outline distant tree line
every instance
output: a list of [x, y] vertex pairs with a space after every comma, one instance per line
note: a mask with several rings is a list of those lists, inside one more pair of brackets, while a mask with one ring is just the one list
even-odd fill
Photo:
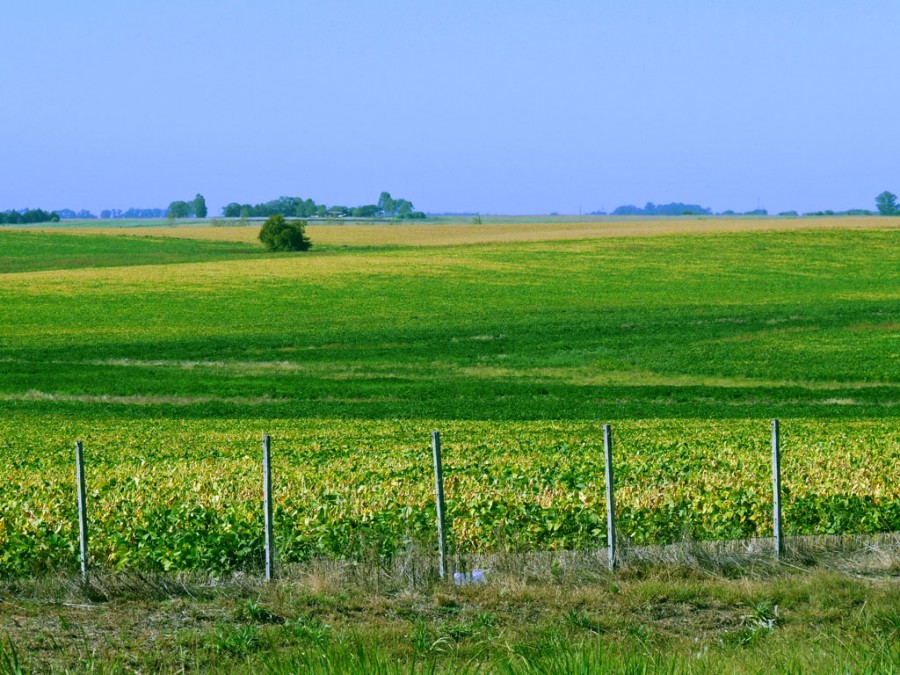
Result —
[[132, 208], [123, 211], [119, 209], [105, 209], [100, 212], [100, 218], [105, 219], [131, 219], [154, 218], [162, 218], [166, 216], [168, 210], [159, 208]]
[[[100, 212], [100, 219], [128, 219], [161, 218], [165, 217], [174, 218], [196, 217], [203, 218], [208, 214], [205, 199], [201, 194], [197, 194], [192, 201], [174, 201], [166, 209], [156, 208], [130, 208], [126, 210], [114, 209], [105, 209]], [[96, 215], [87, 210], [60, 209], [56, 211], [61, 219], [97, 219]]]
[[222, 216], [235, 218], [242, 217], [269, 217], [275, 215], [280, 215], [286, 217], [296, 217], [305, 218], [319, 215], [326, 216], [326, 206], [318, 205], [311, 199], [304, 199], [297, 197], [281, 197], [274, 200], [254, 205], [234, 202], [228, 204], [223, 208]]
[[[159, 208], [135, 208], [133, 207], [126, 210], [114, 209], [105, 209], [100, 212], [99, 218], [104, 219], [130, 219], [153, 218], [162, 218], [166, 216], [168, 210]], [[57, 212], [61, 219], [97, 219], [98, 216], [87, 210], [58, 209]]]
[[659, 205], [649, 202], [642, 208], [632, 205], [626, 205], [617, 207], [611, 214], [616, 216], [629, 215], [662, 216], [681, 215], [708, 215], [712, 213], [711, 209], [694, 204], [675, 203], [663, 204]]
[[[611, 215], [620, 216], [665, 216], [688, 215], [713, 215], [712, 210], [698, 205], [676, 202], [658, 205], [649, 202], [642, 208], [631, 205], [620, 206], [613, 210]], [[777, 215], [782, 217], [821, 216], [874, 216], [876, 212], [866, 209], [851, 209], [843, 211], [825, 210], [808, 212], [801, 214], [795, 210], [781, 211]], [[900, 215], [900, 207], [896, 196], [889, 192], [885, 192], [876, 197], [877, 212], [882, 215]], [[724, 216], [769, 216], [767, 209], [759, 208], [753, 210], [741, 212], [730, 209], [714, 214]], [[602, 211], [595, 211], [590, 215], [608, 215]]]
[[285, 196], [266, 202], [253, 205], [234, 202], [227, 204], [223, 209], [222, 216], [233, 218], [268, 217], [279, 215], [288, 218], [341, 218], [345, 217], [366, 218], [382, 217], [404, 219], [425, 219], [426, 213], [415, 210], [412, 202], [404, 199], [393, 199], [389, 192], [382, 192], [377, 203], [351, 207], [336, 205], [317, 204], [314, 200]]
[[58, 222], [60, 219], [60, 215], [54, 211], [49, 212], [39, 209], [9, 210], [4, 212], [0, 212], [0, 224], [30, 224], [48, 222]]
[[58, 209], [57, 212], [61, 219], [95, 219], [98, 217], [89, 211], [84, 209], [77, 211], [67, 208], [65, 209]]
[[[841, 211], [825, 210], [810, 212], [806, 212], [804, 216], [872, 216], [877, 214], [869, 209], [848, 209], [850, 210]], [[790, 215], [796, 215], [795, 211]], [[778, 214], [782, 216], [787, 214]]]
[[768, 215], [767, 209], [758, 208], [756, 209], [744, 212], [737, 212], [733, 210], [726, 210], [717, 215], [732, 216], [736, 215], [757, 216], [764, 216]]

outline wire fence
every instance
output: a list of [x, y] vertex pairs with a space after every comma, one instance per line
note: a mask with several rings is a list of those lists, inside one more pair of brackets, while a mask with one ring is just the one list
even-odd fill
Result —
[[[449, 561], [451, 523], [446, 511], [441, 435], [440, 431], [432, 431], [431, 439], [434, 479], [435, 535], [439, 578], [445, 579], [455, 574], [458, 580], [460, 572], [451, 569]], [[603, 428], [603, 440], [605, 473], [606, 521], [606, 548], [608, 569], [614, 571], [621, 562], [619, 525], [616, 518], [615, 477], [612, 427], [607, 423]], [[276, 547], [274, 533], [273, 500], [272, 438], [265, 433], [262, 437], [262, 493], [264, 557], [265, 580], [270, 581], [276, 576]], [[79, 439], [75, 444], [76, 466], [76, 493], [79, 539], [79, 559], [82, 578], [86, 584], [90, 578], [91, 562], [89, 547], [89, 505], [86, 497], [88, 493], [84, 459], [84, 443]], [[771, 425], [771, 465], [773, 546], [772, 555], [779, 560], [785, 555], [782, 517], [781, 458], [781, 433], [779, 420], [773, 419]], [[471, 576], [473, 572], [464, 570], [462, 574]]]

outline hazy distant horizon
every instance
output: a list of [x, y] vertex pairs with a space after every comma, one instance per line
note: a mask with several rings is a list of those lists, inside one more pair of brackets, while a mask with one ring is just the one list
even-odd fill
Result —
[[[568, 213], [560, 211], [536, 213], [502, 212], [483, 212], [466, 210], [438, 211], [432, 211], [424, 209], [429, 217], [470, 216], [478, 215], [489, 217], [537, 217], [541, 216], [556, 217], [600, 217], [604, 216], [637, 218], [644, 217], [653, 217], [704, 216], [708, 217], [726, 215], [747, 215], [756, 208], [743, 211], [738, 211], [734, 209], [724, 209], [720, 210], [712, 209], [712, 213], [702, 214], [686, 214], [656, 215], [648, 216], [611, 213], [616, 208], [622, 206], [630, 206], [625, 204], [619, 204], [602, 213], [598, 213], [599, 209], [589, 211], [585, 209], [580, 212]], [[871, 205], [836, 209], [825, 207], [818, 209], [811, 209], [807, 211], [794, 209], [784, 209], [783, 212], [796, 211], [799, 215], [821, 212], [830, 210], [838, 214], [842, 212], [859, 209], [876, 212], [873, 198]], [[61, 206], [50, 208], [40, 205], [28, 205], [23, 207], [8, 207], [0, 206], [0, 211], [7, 211], [11, 209], [22, 210], [29, 208], [42, 208], [47, 211], [59, 211], [65, 209], [80, 211], [84, 207]], [[211, 206], [206, 219], [217, 218], [222, 218], [222, 206], [214, 210]], [[159, 209], [165, 209], [169, 204], [161, 205], [136, 205], [135, 208]], [[109, 207], [105, 207], [97, 210], [84, 208], [99, 219], [102, 211]], [[779, 212], [767, 209], [769, 216], [776, 216]], [[633, 206], [641, 207], [646, 206], [647, 201]], [[129, 207], [122, 208], [113, 207], [125, 212]], [[358, 206], [355, 204], [341, 204], [345, 206]], [[681, 200], [675, 201], [685, 203], [694, 203]], [[730, 214], [723, 213], [730, 210], [735, 212]], [[107, 220], [115, 220], [115, 217]]]
[[204, 194], [213, 217], [229, 202], [259, 203], [285, 195], [350, 206], [375, 202], [383, 189], [425, 211], [539, 215], [588, 213], [628, 204], [683, 202], [723, 210], [811, 211], [873, 209], [875, 196], [886, 189], [900, 194], [900, 158], [894, 150], [896, 64], [900, 62], [894, 3], [793, 0], [775, 3], [711, 3], [701, 0], [606, 3], [576, 0], [552, 5], [535, 0], [455, 3], [263, 0], [252, 5], [236, 0], [128, 4], [105, 0], [79, 4], [50, 0], [5, 7], [7, 56], [0, 66], [7, 101], [0, 109], [0, 208], [89, 209], [164, 208], [172, 201]]

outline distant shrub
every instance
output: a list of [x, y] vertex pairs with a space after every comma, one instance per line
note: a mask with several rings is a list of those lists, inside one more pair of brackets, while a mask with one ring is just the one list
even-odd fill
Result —
[[300, 220], [287, 220], [279, 213], [268, 218], [263, 224], [258, 237], [269, 251], [304, 251], [309, 249], [312, 245], [310, 240], [305, 234], [306, 221]]

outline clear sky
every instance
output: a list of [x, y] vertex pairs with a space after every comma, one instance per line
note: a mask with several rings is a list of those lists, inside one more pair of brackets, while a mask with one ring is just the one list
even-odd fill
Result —
[[874, 195], [886, 189], [900, 193], [900, 153], [898, 149], [900, 17], [896, 0], [477, 0], [153, 0], [10, 0], [2, 7], [3, 49], [0, 59], [0, 210], [25, 207], [91, 209], [165, 206], [204, 193], [213, 216], [229, 201], [257, 203], [286, 194], [344, 206], [375, 202], [382, 189], [410, 200], [421, 210], [517, 214], [606, 210], [628, 203], [684, 201], [721, 209], [800, 210], [874, 208]]

